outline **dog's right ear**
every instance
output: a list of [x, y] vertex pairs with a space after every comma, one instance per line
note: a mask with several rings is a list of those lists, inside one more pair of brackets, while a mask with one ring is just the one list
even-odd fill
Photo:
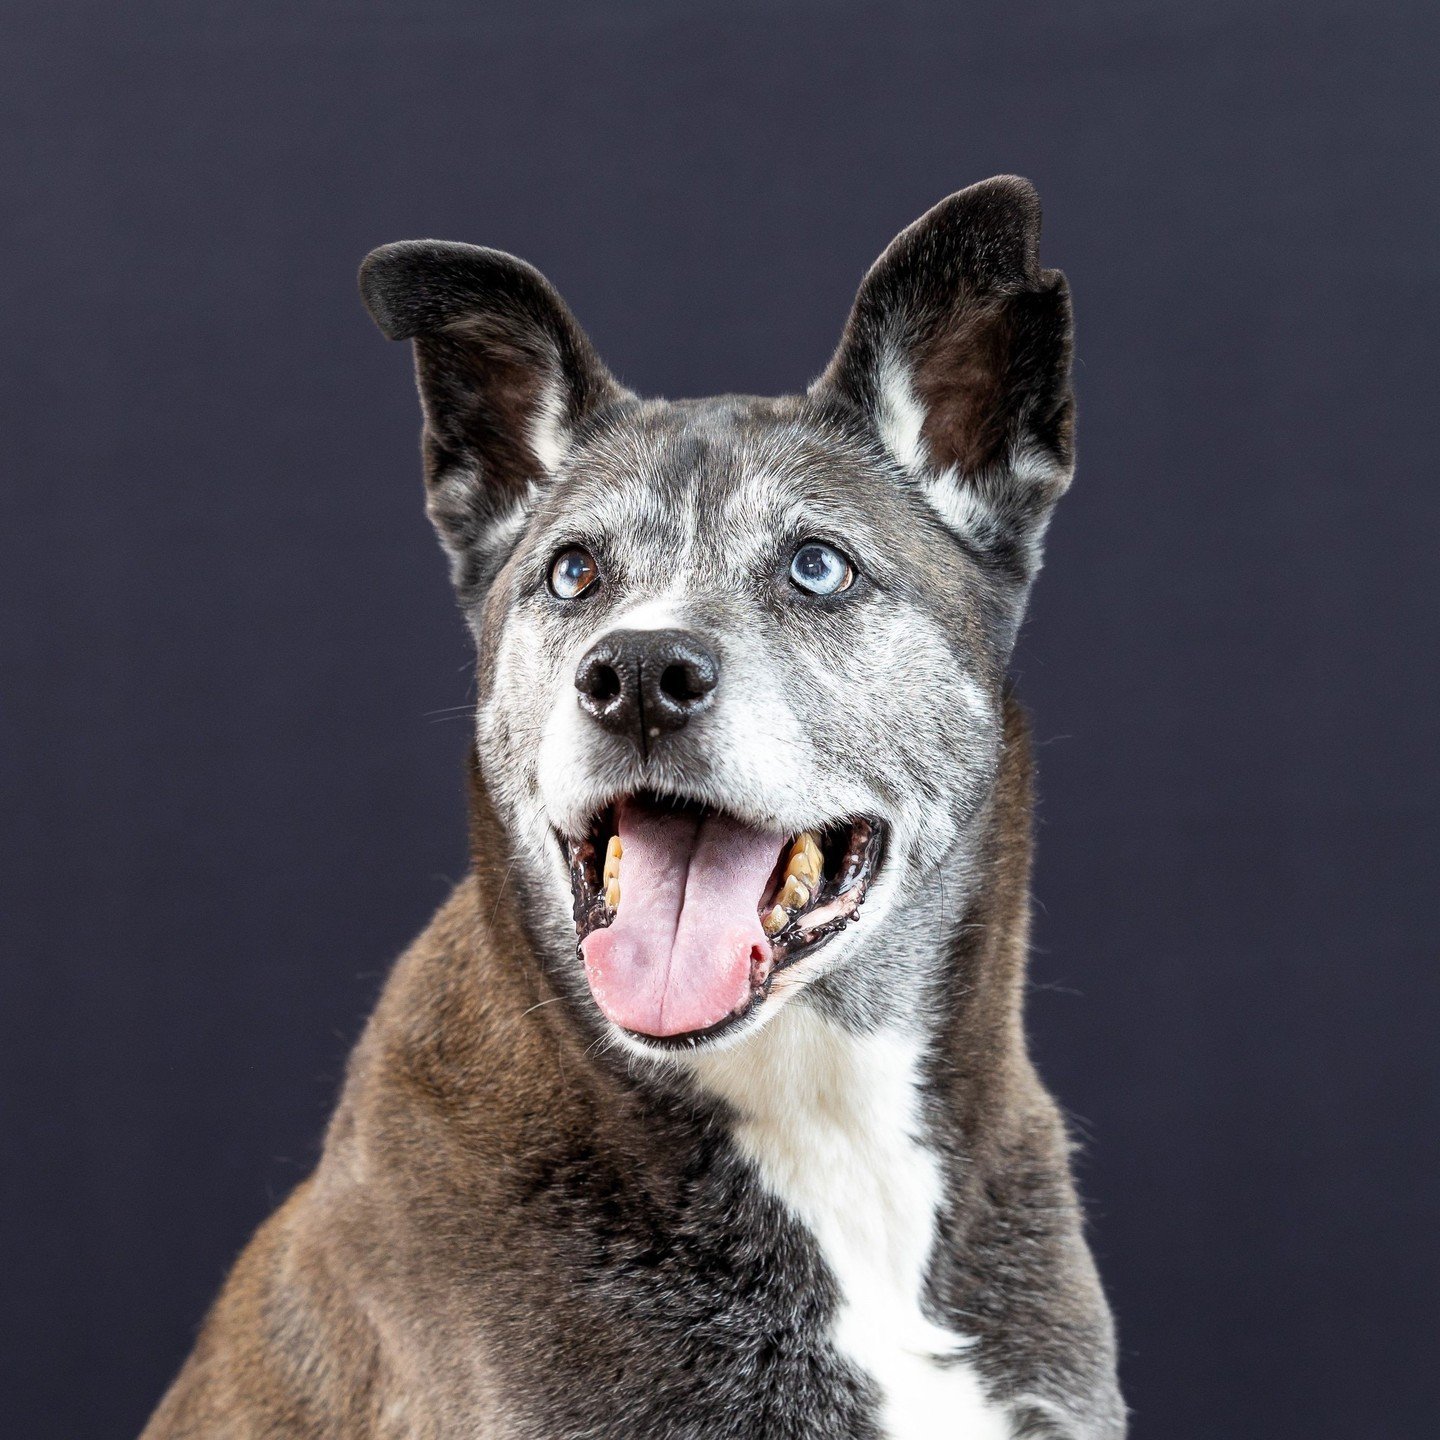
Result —
[[474, 246], [425, 240], [388, 244], [373, 251], [362, 264], [358, 283], [369, 312], [388, 339], [414, 341], [417, 379], [424, 418], [423, 446], [428, 510], [461, 584], [502, 535], [510, 534], [528, 499], [557, 472], [578, 428], [602, 409], [630, 396], [608, 372], [558, 293], [537, 270], [509, 254]]
[[1039, 266], [1040, 205], [1030, 182], [1006, 175], [969, 187], [941, 202], [895, 238], [863, 280], [839, 347], [811, 394], [858, 410], [900, 469], [916, 481], [947, 526], [981, 549], [1009, 557], [1028, 579], [1038, 566], [1041, 539], [1053, 504], [1068, 485], [1074, 460], [1070, 297], [1063, 274]]

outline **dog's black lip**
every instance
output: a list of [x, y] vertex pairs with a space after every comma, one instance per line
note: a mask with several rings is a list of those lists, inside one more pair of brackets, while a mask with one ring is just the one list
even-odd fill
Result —
[[[776, 958], [771, 971], [779, 970], [811, 953], [859, 918], [859, 911], [884, 863], [888, 828], [882, 820], [861, 816], [842, 823], [849, 825], [846, 847], [838, 859], [842, 870], [832, 879], [827, 875], [822, 882], [825, 888], [824, 896], [799, 913], [771, 939]], [[856, 891], [858, 887], [853, 906], [813, 930], [805, 930], [805, 922], [821, 910]]]
[[617, 1026], [626, 1036], [647, 1046], [665, 1050], [694, 1049], [743, 1026], [768, 998], [771, 983], [768, 978], [753, 991], [750, 999], [743, 1009], [733, 1012], [714, 1024], [697, 1030], [664, 1036], [658, 1036]]

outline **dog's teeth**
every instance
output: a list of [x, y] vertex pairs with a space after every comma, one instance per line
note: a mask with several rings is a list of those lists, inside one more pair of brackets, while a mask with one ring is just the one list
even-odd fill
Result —
[[604, 865], [603, 878], [607, 888], [612, 881], [618, 880], [623, 850], [619, 836], [612, 836], [608, 843]]
[[618, 908], [620, 901], [620, 887], [618, 879], [611, 879], [606, 883], [605, 894], [606, 904], [613, 910]]
[[810, 892], [806, 885], [794, 875], [789, 875], [776, 899], [779, 905], [792, 910], [802, 908], [810, 900]]
[[822, 866], [818, 849], [807, 831], [795, 841], [792, 847], [786, 870], [786, 877], [797, 877], [808, 885], [812, 885], [819, 879], [822, 872]]
[[772, 936], [778, 933], [788, 922], [790, 917], [788, 912], [783, 905], [777, 904], [762, 917], [762, 927], [766, 934]]

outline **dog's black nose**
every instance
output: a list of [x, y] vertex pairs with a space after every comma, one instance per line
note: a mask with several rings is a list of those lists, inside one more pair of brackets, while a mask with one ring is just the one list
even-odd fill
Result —
[[696, 635], [682, 630], [617, 630], [604, 636], [583, 656], [578, 666], [575, 681], [580, 707], [608, 729], [633, 741], [643, 752], [663, 733], [676, 731], [707, 705], [718, 680], [719, 668], [715, 655]]

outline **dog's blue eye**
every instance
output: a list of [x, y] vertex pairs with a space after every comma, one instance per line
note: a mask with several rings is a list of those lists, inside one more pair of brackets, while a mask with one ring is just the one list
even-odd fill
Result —
[[577, 598], [593, 585], [599, 574], [598, 566], [593, 556], [584, 547], [572, 546], [559, 553], [553, 561], [550, 572], [550, 587], [553, 594], [562, 599], [568, 600]]
[[818, 596], [832, 596], [850, 587], [854, 579], [854, 571], [849, 561], [833, 547], [818, 541], [808, 541], [798, 549], [791, 563], [790, 574], [792, 581], [803, 590]]

